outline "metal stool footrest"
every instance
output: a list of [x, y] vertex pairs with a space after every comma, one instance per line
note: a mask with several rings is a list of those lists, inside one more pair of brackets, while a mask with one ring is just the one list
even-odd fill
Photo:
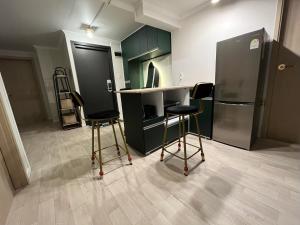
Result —
[[[119, 149], [122, 149], [126, 154], [128, 158], [129, 164], [132, 165], [132, 161], [126, 142], [122, 128], [120, 124], [119, 118], [111, 118], [109, 122], [112, 127], [114, 136], [115, 144], [101, 148], [100, 127], [100, 121], [101, 120], [97, 121], [96, 120], [92, 121], [92, 156], [91, 160], [93, 165], [95, 159], [99, 162], [100, 170], [99, 174], [101, 178], [104, 174], [103, 169], [103, 164], [122, 157], [120, 152]], [[118, 155], [119, 156], [104, 162], [103, 163], [102, 155], [102, 151], [112, 147], [116, 147]], [[122, 147], [124, 146], [119, 145], [118, 142], [114, 125], [114, 120], [116, 120], [119, 127], [120, 132], [125, 148]], [[95, 150], [94, 145], [94, 131], [95, 127], [97, 131], [98, 146], [98, 150]], [[99, 154], [99, 156], [96, 155], [97, 151]]]
[[[179, 151], [178, 149], [175, 153], [173, 152], [169, 152], [171, 151], [167, 150], [167, 148], [177, 143], [181, 143], [178, 141], [173, 141], [175, 142], [168, 144], [165, 148], [164, 146], [164, 151], [182, 160], [184, 160], [186, 159], [182, 157], [177, 155], [176, 153], [180, 152]], [[186, 144], [196, 148], [199, 149], [191, 155], [186, 158], [188, 160], [194, 156], [199, 152], [201, 151], [201, 148], [195, 145], [188, 143], [186, 143]]]
[[[201, 152], [202, 161], [205, 161], [200, 134], [199, 124], [198, 123], [196, 114], [193, 114], [196, 120], [199, 142], [199, 147], [186, 141], [186, 134], [189, 132], [186, 132], [185, 127], [185, 116], [187, 115], [179, 115], [179, 133], [178, 140], [170, 143], [167, 142], [167, 137], [168, 121], [169, 115], [167, 114], [166, 122], [165, 127], [163, 142], [161, 157], [161, 161], [163, 161], [164, 157], [164, 152], [166, 152], [173, 156], [174, 156], [182, 160], [184, 160], [184, 175], [188, 176], [188, 170], [189, 172], [187, 161], [198, 153]], [[192, 155], [188, 156], [187, 155], [187, 150], [186, 146], [188, 145], [191, 146], [197, 149]], [[166, 149], [169, 147], [175, 144], [178, 143], [178, 149], [175, 153], [168, 150]], [[184, 150], [184, 157], [179, 156], [178, 153], [181, 149], [181, 143], [183, 144]]]
[[[102, 164], [105, 164], [114, 160], [119, 159], [127, 155], [126, 152], [126, 150], [120, 145], [113, 144], [113, 145], [108, 146], [101, 149], [101, 151], [106, 150], [112, 147], [117, 147], [121, 148], [124, 152], [126, 154], [122, 154], [118, 151], [117, 151], [118, 157], [115, 157], [111, 159], [106, 161], [102, 161]], [[95, 153], [95, 158], [98, 162], [99, 164], [100, 162], [100, 161], [96, 154]], [[99, 151], [99, 150], [95, 150], [94, 153], [100, 152]], [[116, 149], [118, 150], [118, 148]], [[129, 164], [131, 164], [130, 162]]]

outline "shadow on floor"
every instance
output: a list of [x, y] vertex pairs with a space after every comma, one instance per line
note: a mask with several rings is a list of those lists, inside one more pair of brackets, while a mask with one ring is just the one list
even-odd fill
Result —
[[223, 208], [224, 210], [224, 200], [232, 191], [234, 187], [228, 182], [224, 179], [218, 176], [210, 176], [206, 181], [203, 188], [200, 186], [190, 199], [188, 204], [199, 214], [201, 219], [205, 221], [212, 221], [219, 216], [218, 215]]
[[262, 150], [275, 151], [279, 151], [286, 147], [290, 147], [290, 144], [278, 141], [267, 139], [257, 139], [256, 143], [252, 146], [251, 150], [255, 151]]
[[284, 152], [300, 152], [300, 145], [298, 144], [287, 143], [275, 140], [267, 139], [258, 139], [252, 148], [252, 150], [257, 151], [265, 151]]
[[[158, 161], [168, 169], [178, 174], [183, 175], [184, 173], [184, 160], [180, 159], [177, 157], [173, 155], [166, 152], [165, 153], [164, 161], [162, 162]], [[200, 166], [201, 164], [205, 162], [206, 161], [202, 161], [200, 154], [200, 152], [198, 153], [190, 159], [188, 161], [189, 174], [192, 174], [194, 170]], [[175, 154], [183, 158], [183, 150], [170, 150]], [[189, 148], [187, 151], [187, 154], [188, 156], [194, 153], [195, 152], [191, 152]], [[165, 177], [168, 178], [168, 177], [169, 176]], [[192, 150], [195, 151], [197, 150]]]
[[[96, 159], [93, 166], [91, 162], [90, 156], [79, 156], [78, 158], [72, 159], [68, 161], [63, 162], [57, 166], [51, 167], [44, 171], [40, 179], [42, 182], [46, 182], [59, 179], [62, 185], [73, 181], [77, 179], [81, 179], [96, 180], [100, 179], [99, 172], [99, 165]], [[122, 167], [129, 165], [127, 158], [121, 157], [123, 158], [118, 158], [114, 160], [104, 163], [104, 167], [103, 170], [106, 175]]]

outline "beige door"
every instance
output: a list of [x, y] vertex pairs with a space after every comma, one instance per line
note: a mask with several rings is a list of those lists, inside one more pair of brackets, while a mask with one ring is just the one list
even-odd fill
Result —
[[274, 84], [273, 95], [271, 104], [269, 121], [268, 126], [268, 137], [279, 140], [292, 143], [300, 143], [300, 0], [290, 0], [286, 2], [283, 18], [283, 21], [281, 30], [276, 73]]
[[39, 86], [35, 75], [33, 69], [32, 60], [2, 59], [0, 59], [0, 69], [9, 98], [14, 114], [18, 127], [21, 128], [35, 124], [45, 120], [46, 116]]

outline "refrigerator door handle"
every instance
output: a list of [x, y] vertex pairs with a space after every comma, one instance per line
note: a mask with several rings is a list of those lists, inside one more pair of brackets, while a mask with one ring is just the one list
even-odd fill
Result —
[[255, 103], [239, 103], [225, 102], [215, 101], [215, 104], [227, 105], [240, 106], [248, 105], [252, 105]]

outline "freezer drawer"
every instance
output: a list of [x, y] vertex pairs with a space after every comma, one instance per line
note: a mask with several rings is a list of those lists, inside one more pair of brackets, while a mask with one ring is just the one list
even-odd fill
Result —
[[252, 132], [254, 111], [254, 105], [240, 104], [231, 104], [225, 103], [215, 102], [214, 107], [214, 114], [213, 135], [213, 139], [220, 142], [231, 145], [246, 149], [250, 150]]

